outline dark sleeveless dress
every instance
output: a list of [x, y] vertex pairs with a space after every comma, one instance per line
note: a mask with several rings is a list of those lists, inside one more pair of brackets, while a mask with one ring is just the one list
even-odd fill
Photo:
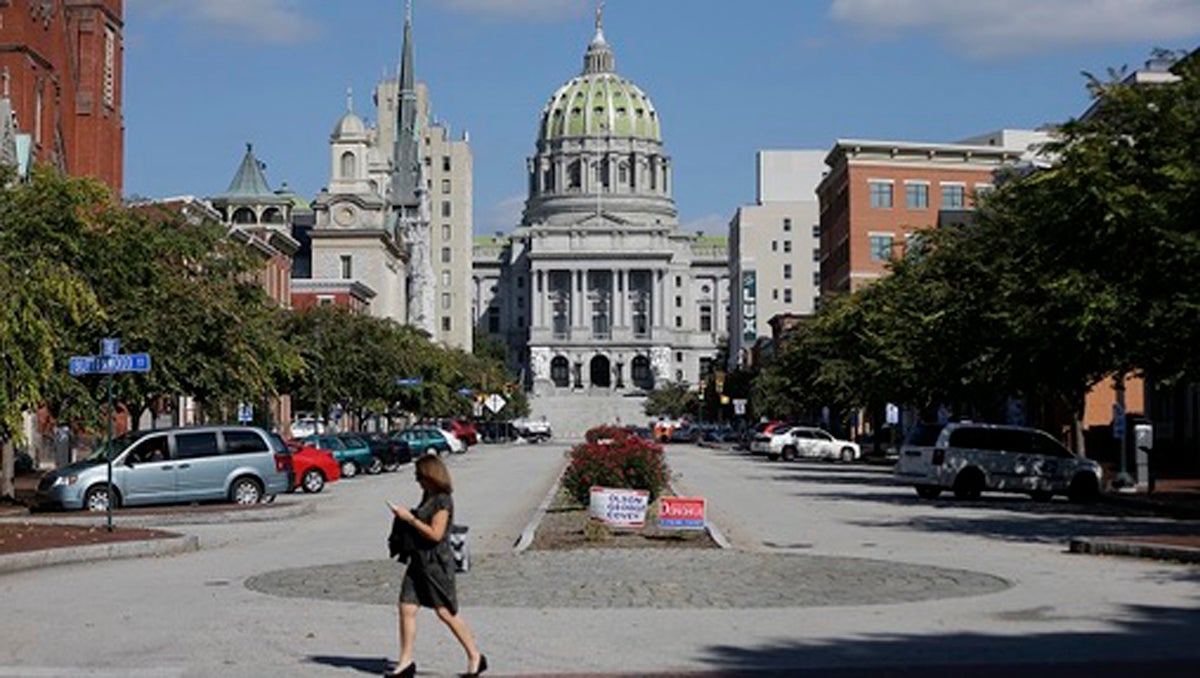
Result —
[[414, 512], [416, 517], [427, 524], [431, 523], [433, 515], [443, 509], [449, 512], [450, 520], [442, 539], [433, 548], [420, 549], [408, 564], [400, 591], [399, 601], [431, 608], [445, 607], [453, 614], [457, 614], [454, 556], [450, 543], [450, 526], [453, 522], [453, 500], [450, 494], [436, 494], [427, 498]]

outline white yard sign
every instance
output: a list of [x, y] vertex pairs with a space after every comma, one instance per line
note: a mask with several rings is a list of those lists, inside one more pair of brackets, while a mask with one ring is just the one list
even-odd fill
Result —
[[649, 502], [649, 492], [644, 490], [619, 489], [598, 487], [591, 487], [589, 513], [591, 517], [600, 520], [611, 527], [640, 528], [644, 526], [646, 513]]

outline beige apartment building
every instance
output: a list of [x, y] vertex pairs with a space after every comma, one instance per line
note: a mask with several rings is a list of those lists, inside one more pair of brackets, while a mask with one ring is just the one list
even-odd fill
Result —
[[730, 367], [747, 366], [755, 343], [771, 336], [771, 319], [782, 314], [805, 316], [814, 313], [819, 295], [819, 208], [815, 190], [823, 175], [825, 152], [812, 150], [760, 151], [757, 155], [757, 194], [755, 204], [739, 207], [729, 225], [729, 261], [731, 292], [738, 297], [727, 309], [729, 315]]

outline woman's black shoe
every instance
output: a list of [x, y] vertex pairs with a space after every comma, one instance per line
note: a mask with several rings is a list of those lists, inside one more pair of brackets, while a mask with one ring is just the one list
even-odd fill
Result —
[[415, 662], [412, 662], [402, 670], [396, 669], [384, 674], [385, 678], [414, 678], [416, 671], [416, 667]]
[[475, 678], [479, 676], [487, 670], [488, 666], [487, 660], [485, 655], [481, 654], [478, 666], [474, 672], [462, 674], [463, 678]]

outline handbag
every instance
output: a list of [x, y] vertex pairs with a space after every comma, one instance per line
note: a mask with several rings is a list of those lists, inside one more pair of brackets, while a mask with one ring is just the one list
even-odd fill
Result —
[[416, 533], [411, 524], [402, 520], [398, 517], [394, 517], [389, 535], [387, 539], [389, 553], [389, 557], [397, 559], [401, 563], [407, 563], [418, 551], [429, 548], [427, 540]]

